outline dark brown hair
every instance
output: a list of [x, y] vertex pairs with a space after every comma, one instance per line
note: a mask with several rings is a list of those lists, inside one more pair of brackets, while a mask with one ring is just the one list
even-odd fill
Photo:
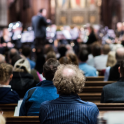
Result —
[[58, 66], [60, 65], [59, 61], [55, 59], [51, 58], [49, 59], [45, 62], [45, 63], [43, 67], [43, 73], [46, 79], [46, 80], [50, 80], [50, 82], [53, 78]]

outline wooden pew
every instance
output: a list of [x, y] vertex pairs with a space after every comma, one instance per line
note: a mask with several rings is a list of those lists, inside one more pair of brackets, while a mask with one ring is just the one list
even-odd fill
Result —
[[37, 116], [27, 116], [13, 117], [8, 117], [10, 116], [6, 117], [7, 124], [40, 124], [39, 117]]
[[12, 117], [10, 116], [14, 116], [15, 106], [16, 108], [17, 104], [0, 104], [0, 111], [3, 111], [3, 115], [6, 117], [7, 116]]
[[80, 98], [84, 101], [88, 101], [96, 103], [100, 103], [101, 97], [101, 93], [80, 93], [78, 94]]
[[86, 81], [85, 83], [85, 87], [88, 86], [104, 86], [108, 84], [114, 83], [116, 81]]
[[86, 77], [86, 81], [103, 81], [104, 80], [104, 76], [100, 76], [96, 77]]
[[98, 107], [99, 111], [124, 111], [124, 103], [96, 103], [97, 107]]
[[[35, 123], [36, 124], [40, 124], [39, 119], [39, 117], [37, 116], [26, 116], [16, 117], [10, 116], [6, 116], [6, 118], [7, 124], [19, 124], [17, 123], [22, 124], [31, 124]], [[100, 114], [104, 114], [105, 112], [112, 111], [124, 111], [124, 103], [96, 103], [97, 106], [99, 110]]]

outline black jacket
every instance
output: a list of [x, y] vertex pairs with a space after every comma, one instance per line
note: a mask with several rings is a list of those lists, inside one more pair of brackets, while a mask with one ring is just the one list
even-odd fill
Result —
[[34, 16], [32, 18], [32, 26], [34, 31], [35, 37], [36, 38], [46, 38], [46, 29], [47, 25], [51, 24], [47, 22], [45, 18], [45, 17], [38, 15]]
[[117, 64], [112, 67], [110, 69], [108, 81], [118, 81], [120, 79], [120, 75], [118, 71], [118, 66], [119, 68], [120, 64]]
[[19, 94], [20, 98], [23, 98], [27, 90], [28, 90], [33, 87], [35, 87], [37, 83], [40, 83], [34, 80], [32, 75], [28, 73], [20, 72], [13, 72], [13, 77], [10, 83], [11, 86], [13, 90], [14, 90]]
[[88, 40], [86, 44], [89, 44], [87, 45], [94, 43], [96, 40], [97, 42], [97, 39], [94, 33], [93, 32], [88, 36]]
[[103, 87], [103, 89], [101, 99], [101, 103], [124, 103], [124, 76], [122, 79], [121, 77], [119, 81], [115, 83], [109, 84]]
[[19, 98], [20, 99], [18, 94], [10, 88], [8, 87], [0, 87], [0, 104], [7, 104], [14, 103], [18, 103]]

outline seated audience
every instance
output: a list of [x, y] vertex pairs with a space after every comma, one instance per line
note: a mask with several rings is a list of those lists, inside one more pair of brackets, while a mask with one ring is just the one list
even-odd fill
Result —
[[11, 60], [11, 64], [14, 68], [15, 63], [20, 59], [21, 59], [21, 56], [18, 54], [14, 56]]
[[115, 51], [110, 51], [108, 55], [107, 64], [106, 65], [107, 67], [105, 71], [104, 77], [104, 81], [108, 81], [110, 68], [116, 64]]
[[7, 61], [7, 62], [11, 64], [12, 59], [14, 56], [19, 54], [20, 53], [16, 50], [18, 49], [13, 48], [9, 50], [11, 51], [8, 52], [8, 57], [6, 57]]
[[50, 59], [51, 58], [55, 58], [56, 60], [56, 53], [53, 51], [49, 52], [46, 54], [46, 60]]
[[73, 53], [67, 53], [66, 56], [69, 57], [72, 63], [73, 64], [78, 66], [78, 60], [77, 56]]
[[23, 116], [37, 116], [39, 115], [39, 111], [40, 105], [41, 103], [48, 100], [52, 100], [58, 98], [59, 94], [58, 96], [56, 88], [53, 84], [52, 80], [54, 76], [54, 74], [58, 66], [60, 65], [58, 60], [54, 59], [50, 58], [52, 59], [47, 60], [44, 65], [43, 68], [43, 74], [46, 79], [46, 80], [43, 81], [38, 84], [37, 83], [37, 87], [32, 88], [26, 92], [25, 96], [23, 100], [23, 102], [20, 109], [20, 114], [18, 115]]
[[109, 51], [110, 51], [110, 49], [109, 45], [105, 44], [102, 49], [102, 54], [98, 56], [94, 57], [94, 66], [96, 69], [97, 70], [105, 70], [106, 69], [106, 65]]
[[80, 50], [79, 54], [78, 58], [79, 56], [79, 67], [84, 73], [86, 77], [91, 76], [97, 76], [96, 71], [97, 70], [93, 67], [87, 64], [86, 62], [88, 59], [88, 51], [86, 50]]
[[94, 67], [94, 57], [101, 55], [101, 50], [102, 48], [100, 43], [98, 42], [94, 42], [91, 46], [91, 48], [89, 47], [91, 50], [91, 52], [93, 56], [91, 58], [91, 55], [89, 53], [90, 57], [88, 57], [87, 64]]
[[1, 53], [0, 56], [0, 63], [5, 63], [5, 58]]
[[72, 63], [69, 57], [64, 56], [65, 57], [61, 57], [59, 60], [60, 64], [72, 64]]
[[120, 65], [120, 61], [124, 60], [124, 48], [118, 48], [116, 52], [116, 59], [117, 63], [113, 66], [110, 68], [109, 72], [109, 76], [108, 81], [115, 81], [119, 80], [120, 76], [119, 71], [118, 73], [118, 68]]
[[31, 53], [31, 48], [29, 47], [23, 47], [22, 52], [22, 53], [28, 60], [30, 64], [32, 70], [33, 68], [34, 70], [36, 63], [30, 59]]
[[74, 65], [70, 65], [66, 64], [68, 65], [60, 65], [57, 70], [54, 76], [53, 82], [56, 88], [59, 95], [59, 98], [56, 99], [51, 101], [46, 101], [42, 103], [41, 104], [39, 117], [40, 119], [40, 123], [43, 124], [68, 124], [72, 123], [81, 124], [96, 124], [97, 122], [97, 116], [99, 112], [98, 108], [97, 107], [94, 103], [82, 101], [78, 95], [76, 95], [80, 92], [82, 92], [85, 82], [85, 76], [84, 76], [82, 71], [78, 69], [78, 67]]
[[10, 84], [13, 90], [14, 90], [19, 94], [20, 98], [23, 98], [27, 90], [35, 86], [36, 86], [37, 83], [40, 83], [34, 80], [32, 75], [31, 74], [30, 75], [31, 71], [30, 65], [28, 60], [24, 59], [20, 59], [15, 63], [14, 67], [13, 72], [14, 70], [13, 74], [13, 78], [10, 82]]
[[103, 87], [101, 99], [101, 103], [124, 103], [124, 98], [123, 100], [124, 96], [124, 60], [120, 63], [120, 67], [118, 69], [120, 76], [120, 80], [115, 83], [109, 84]]
[[9, 86], [9, 82], [12, 80], [13, 74], [13, 67], [10, 65], [5, 63], [1, 63], [0, 66], [0, 105], [2, 102], [2, 104], [17, 103], [19, 99], [19, 97], [17, 93], [13, 90], [12, 91], [10, 84]]

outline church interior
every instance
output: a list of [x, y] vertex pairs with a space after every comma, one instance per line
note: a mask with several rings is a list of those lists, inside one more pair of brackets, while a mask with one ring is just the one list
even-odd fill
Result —
[[124, 55], [124, 0], [0, 0], [0, 124], [77, 124], [124, 124]]

